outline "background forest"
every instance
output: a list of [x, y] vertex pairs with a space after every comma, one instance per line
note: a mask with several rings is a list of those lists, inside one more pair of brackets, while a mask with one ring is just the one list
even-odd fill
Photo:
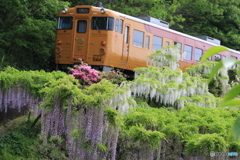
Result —
[[[135, 69], [135, 79], [129, 82], [118, 72], [101, 73], [90, 68], [87, 64], [72, 69], [72, 76], [63, 72], [55, 71], [54, 54], [55, 35], [57, 22], [57, 14], [59, 10], [77, 5], [96, 5], [98, 1], [93, 0], [71, 1], [50, 0], [46, 1], [9, 0], [1, 3], [0, 20], [0, 118], [1, 122], [0, 131], [0, 159], [90, 159], [147, 160], [156, 160], [165, 159], [169, 160], [184, 159], [214, 159], [209, 156], [210, 151], [221, 152], [240, 152], [240, 142], [233, 137], [232, 126], [239, 114], [239, 109], [226, 107], [219, 107], [223, 94], [236, 84], [234, 80], [236, 73], [232, 73], [233, 77], [228, 77], [227, 70], [223, 69], [215, 75], [211, 83], [207, 83], [210, 72], [217, 62], [206, 62], [188, 68], [184, 74], [176, 66], [180, 55], [176, 49], [168, 47], [149, 56], [149, 67]], [[149, 15], [170, 22], [170, 28], [193, 35], [207, 35], [221, 40], [222, 45], [239, 50], [240, 3], [236, 0], [227, 1], [203, 0], [197, 0], [193, 2], [189, 0], [164, 0], [160, 1], [152, 0], [102, 0], [104, 7], [134, 16]], [[89, 73], [87, 81], [81, 78], [81, 73]], [[167, 63], [169, 67], [156, 65]], [[219, 158], [225, 159], [230, 157], [223, 156]]]
[[[55, 35], [57, 23], [57, 14], [59, 10], [77, 5], [96, 5], [98, 1], [96, 0], [69, 0], [65, 1], [61, 0], [50, 0], [46, 1], [38, 0], [33, 1], [17, 0], [10, 0], [1, 2], [0, 7], [2, 8], [0, 12], [0, 71], [6, 66], [12, 66], [19, 69], [30, 70], [36, 70], [43, 69], [47, 71], [51, 71], [55, 69], [54, 58], [54, 53]], [[162, 0], [158, 1], [154, 0], [102, 0], [104, 7], [134, 16], [148, 15], [160, 19], [170, 22], [170, 28], [192, 35], [206, 35], [221, 40], [222, 44], [223, 45], [236, 50], [240, 50], [239, 46], [240, 42], [240, 29], [240, 2], [237, 0], [223, 0], [219, 1], [213, 0], [197, 0], [193, 1], [189, 0]]]

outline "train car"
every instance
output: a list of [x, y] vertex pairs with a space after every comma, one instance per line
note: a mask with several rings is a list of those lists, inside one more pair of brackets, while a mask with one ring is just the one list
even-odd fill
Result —
[[[182, 51], [181, 55], [180, 66], [182, 70], [191, 65], [197, 64], [204, 52], [211, 47], [220, 45], [220, 41], [207, 36], [203, 36], [195, 37], [170, 29], [167, 22], [162, 21], [151, 17], [134, 17], [111, 10], [103, 8], [102, 6], [95, 7], [93, 6], [82, 5], [71, 8], [62, 10], [58, 15], [58, 21], [57, 36], [55, 54], [55, 61], [59, 69], [65, 69], [70, 65], [79, 64], [83, 61], [94, 68], [103, 71], [110, 71], [112, 67], [120, 69], [127, 73], [133, 71], [134, 68], [146, 66], [147, 56], [155, 51], [155, 50], [160, 49], [164, 46], [175, 45]], [[239, 61], [240, 57], [240, 52], [230, 49], [228, 51], [222, 52], [214, 56], [209, 60], [220, 59], [231, 56], [236, 57]]]

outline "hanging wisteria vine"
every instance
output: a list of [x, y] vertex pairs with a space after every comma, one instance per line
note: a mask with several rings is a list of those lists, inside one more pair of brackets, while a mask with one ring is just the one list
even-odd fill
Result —
[[[61, 73], [54, 72], [50, 74], [43, 72], [34, 72], [30, 73], [9, 68], [1, 75], [0, 100], [0, 111], [7, 113], [9, 109], [17, 109], [19, 113], [24, 108], [34, 112], [34, 118], [41, 114], [41, 132], [45, 137], [47, 142], [47, 136], [58, 137], [65, 137], [66, 150], [68, 151], [69, 157], [71, 159], [115, 159], [119, 128], [118, 123], [116, 124], [118, 112], [122, 114], [126, 114], [129, 108], [135, 105], [134, 100], [130, 98], [131, 94], [129, 88], [119, 88], [117, 84], [113, 84], [106, 80], [101, 80], [101, 82], [87, 86], [85, 86], [82, 90], [79, 83], [72, 75], [68, 75]], [[113, 110], [104, 111], [109, 107], [113, 109]], [[97, 72], [93, 72], [91, 73], [98, 74]]]
[[[100, 82], [83, 89], [72, 87], [76, 84], [67, 83], [63, 80], [59, 80], [65, 83], [61, 85], [53, 84], [50, 85], [52, 92], [49, 92], [48, 87], [41, 91], [47, 94], [48, 99], [45, 99], [46, 103], [52, 100], [52, 109], [48, 111], [46, 109], [42, 115], [42, 133], [54, 136], [66, 136], [66, 148], [69, 152], [69, 159], [103, 159], [107, 157], [115, 160], [118, 135], [118, 123], [110, 124], [108, 117], [110, 117], [103, 111], [110, 107], [122, 114], [125, 114], [130, 107], [134, 107], [134, 101], [130, 100], [131, 93], [128, 88], [120, 88], [116, 85], [112, 84], [105, 79]], [[58, 95], [64, 91], [69, 94], [62, 95]], [[48, 108], [49, 103], [42, 104]], [[65, 100], [61, 99], [65, 96]], [[65, 113], [63, 118], [62, 113]]]
[[[200, 74], [208, 74], [214, 66], [214, 63], [209, 62], [213, 65], [201, 65], [205, 67], [199, 67], [196, 65], [197, 70], [188, 70], [188, 73], [183, 73], [177, 66], [180, 59], [180, 55], [179, 51], [176, 46], [172, 47], [166, 47], [161, 50], [157, 51], [149, 56], [149, 66], [146, 68], [135, 68], [135, 80], [132, 82], [124, 82], [121, 86], [126, 86], [130, 88], [132, 93], [134, 97], [139, 97], [151, 101], [164, 107], [168, 107], [170, 106], [178, 108], [183, 108], [185, 103], [189, 102], [191, 98], [181, 98], [184, 97], [191, 97], [197, 95], [211, 95], [208, 91], [208, 87], [207, 80], [201, 77]], [[221, 82], [224, 83], [224, 86], [227, 86], [227, 74], [226, 70], [222, 69], [222, 71], [218, 74], [222, 75]], [[197, 103], [198, 105], [207, 107], [206, 102], [207, 101], [216, 101], [213, 95], [208, 98], [203, 100], [201, 105], [199, 101]], [[215, 102], [209, 103], [208, 107], [215, 107], [218, 104]]]
[[[180, 56], [178, 49], [175, 47], [166, 47], [149, 56], [148, 68], [139, 68], [135, 70], [135, 80], [130, 82], [125, 81], [121, 83], [123, 79], [122, 75], [115, 72], [99, 75], [99, 72], [92, 69], [87, 65], [78, 66], [70, 70], [74, 75], [68, 75], [58, 72], [49, 73], [41, 72], [23, 72], [12, 69], [7, 69], [0, 78], [0, 112], [7, 113], [10, 109], [14, 109], [20, 112], [26, 109], [32, 112], [35, 118], [41, 114], [41, 134], [43, 134], [47, 143], [49, 137], [64, 137], [64, 147], [67, 151], [68, 159], [86, 159], [90, 160], [107, 159], [115, 160], [117, 155], [117, 148], [119, 144], [119, 137], [125, 142], [122, 145], [123, 149], [130, 149], [132, 152], [126, 152], [121, 156], [127, 159], [161, 159], [161, 156], [166, 157], [165, 153], [168, 143], [162, 138], [167, 136], [163, 132], [155, 123], [159, 120], [155, 119], [159, 114], [154, 117], [144, 117], [144, 115], [137, 116], [132, 123], [138, 125], [129, 126], [121, 130], [120, 126], [122, 123], [121, 118], [127, 115], [130, 109], [137, 107], [137, 98], [146, 101], [145, 108], [150, 107], [146, 104], [154, 103], [155, 106], [160, 107], [170, 108], [174, 107], [178, 109], [183, 108], [187, 105], [202, 107], [213, 107], [217, 106], [217, 100], [208, 90], [207, 80], [201, 77], [200, 74], [208, 74], [214, 65], [207, 65], [203, 67], [198, 67], [195, 71], [190, 69], [184, 74], [178, 67], [178, 63]], [[226, 86], [228, 80], [226, 70], [222, 69], [218, 74], [221, 77], [220, 82]], [[146, 127], [136, 122], [142, 118], [145, 118]], [[109, 74], [114, 77], [118, 77], [118, 80], [108, 79]], [[174, 137], [176, 142], [180, 144], [180, 137]], [[152, 121], [153, 125], [147, 123]]]

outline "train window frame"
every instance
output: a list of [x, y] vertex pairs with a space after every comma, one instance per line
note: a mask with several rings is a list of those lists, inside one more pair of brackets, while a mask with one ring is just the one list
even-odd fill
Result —
[[[158, 50], [162, 49], [163, 38], [161, 37], [155, 36], [155, 34], [153, 37], [152, 50], [156, 51], [154, 50]], [[158, 38], [162, 41], [159, 41], [162, 43], [155, 43], [156, 41], [159, 42], [156, 38]], [[158, 48], [159, 45], [161, 47]], [[158, 47], [156, 47], [156, 46], [157, 46]]]
[[124, 20], [120, 19], [119, 20], [118, 33], [122, 34], [123, 28], [123, 21]]
[[90, 11], [90, 9], [88, 8], [77, 8], [76, 11], [77, 14], [88, 14]]
[[[203, 50], [198, 48], [195, 48], [194, 57], [194, 61], [199, 62], [200, 61], [203, 54]], [[200, 54], [200, 56], [197, 56], [197, 54]], [[195, 58], [198, 57], [198, 59]], [[198, 53], [198, 51], [199, 51], [199, 52]]]
[[182, 52], [182, 43], [181, 43], [174, 41], [174, 45], [176, 45], [180, 52], [181, 50]]
[[[57, 29], [60, 30], [71, 30], [73, 26], [73, 17], [58, 17], [58, 24]], [[71, 25], [67, 27], [63, 27], [63, 25], [62, 21], [63, 23], [64, 19], [69, 19], [67, 20], [71, 23], [66, 23]], [[62, 27], [60, 27], [61, 25]]]
[[[186, 59], [186, 60], [192, 60], [192, 58], [193, 56], [192, 56], [192, 53], [193, 53], [193, 47], [189, 45], [186, 45], [185, 43], [184, 48], [183, 48], [185, 54], [184, 54], [184, 59]], [[190, 52], [188, 50], [186, 50], [187, 48], [186, 47], [191, 48], [191, 51]], [[188, 55], [190, 55], [190, 58], [188, 58], [189, 57]], [[191, 53], [189, 54], [189, 53]]]
[[129, 26], [125, 26], [125, 28], [124, 33], [125, 31], [124, 38], [124, 42], [125, 44], [129, 44], [129, 37], [128, 39], [129, 35], [129, 31], [130, 27]]
[[119, 19], [116, 19], [115, 24], [115, 31], [118, 32], [119, 23]]
[[[114, 18], [112, 17], [102, 17], [94, 16], [93, 18], [92, 16], [91, 23], [91, 29], [94, 30], [106, 30], [113, 31], [114, 29]], [[100, 22], [96, 22], [98, 19], [99, 21], [102, 20], [101, 25], [103, 26], [98, 25], [100, 24]], [[102, 19], [105, 18], [106, 18], [106, 20]], [[105, 28], [103, 27], [104, 25], [105, 27]], [[103, 22], [105, 23], [102, 23]], [[100, 27], [102, 28], [99, 28]]]
[[134, 28], [133, 33], [133, 44], [131, 45], [139, 47], [143, 47], [144, 43], [144, 32], [143, 31], [135, 30]]
[[145, 47], [146, 49], [150, 49], [150, 36], [145, 36]]
[[[77, 25], [77, 33], [85, 33], [87, 32], [87, 21], [85, 20], [78, 20]], [[84, 32], [82, 31], [80, 31], [79, 25], [81, 24], [78, 22], [82, 22], [80, 21], [84, 22], [82, 21], [86, 22], [85, 25], [86, 23], [84, 30]]]

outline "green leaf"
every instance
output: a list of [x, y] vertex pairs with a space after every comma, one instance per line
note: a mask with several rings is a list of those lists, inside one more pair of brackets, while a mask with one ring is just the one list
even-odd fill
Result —
[[223, 51], [227, 51], [228, 49], [226, 47], [220, 46], [214, 46], [212, 47], [205, 52], [202, 57], [200, 62], [202, 62], [209, 57]]
[[233, 128], [233, 134], [236, 139], [239, 139], [240, 137], [240, 116], [239, 116], [234, 123]]
[[225, 102], [230, 100], [234, 98], [240, 94], [240, 85], [238, 85], [234, 86], [231, 90], [228, 91], [224, 97], [223, 101]]
[[214, 68], [213, 67], [212, 71], [209, 76], [208, 83], [210, 83], [214, 77], [216, 75], [217, 75], [218, 70], [223, 66], [223, 64], [221, 60], [220, 62], [218, 62]]
[[236, 106], [234, 107], [239, 107], [240, 105], [240, 100], [238, 99], [234, 99], [230, 100], [221, 104], [220, 107], [232, 106], [232, 107]]
[[[240, 63], [240, 61], [238, 61], [234, 63], [236, 64], [234, 65], [239, 65]], [[233, 56], [233, 58], [234, 58], [234, 57]]]

